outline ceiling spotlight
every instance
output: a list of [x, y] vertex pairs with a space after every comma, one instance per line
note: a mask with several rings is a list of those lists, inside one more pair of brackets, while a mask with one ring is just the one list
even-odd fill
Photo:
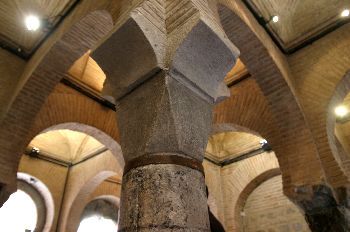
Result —
[[275, 15], [276, 16], [272, 16], [272, 18], [271, 18], [274, 23], [277, 23], [279, 20], [279, 16]]
[[346, 9], [342, 11], [341, 16], [344, 17], [348, 17], [350, 14], [350, 13], [349, 9]]
[[38, 30], [41, 24], [39, 17], [32, 15], [30, 15], [25, 18], [25, 24], [27, 28], [27, 30], [31, 31], [35, 31]]
[[342, 105], [339, 105], [341, 106], [338, 106], [335, 108], [335, 112], [336, 116], [341, 117], [343, 117], [347, 115], [349, 111], [348, 111], [347, 107], [346, 107]]

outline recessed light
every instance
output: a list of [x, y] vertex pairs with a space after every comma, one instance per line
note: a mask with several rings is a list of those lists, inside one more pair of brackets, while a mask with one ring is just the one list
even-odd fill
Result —
[[350, 14], [350, 13], [349, 9], [346, 9], [342, 11], [341, 16], [344, 17], [348, 17]]
[[279, 20], [279, 16], [276, 15], [272, 17], [272, 21], [275, 23], [277, 23]]
[[32, 15], [30, 15], [25, 18], [25, 24], [28, 30], [31, 31], [37, 31], [35, 30], [39, 29], [41, 23], [39, 17]]
[[335, 112], [336, 116], [341, 117], [342, 117], [346, 116], [349, 112], [347, 108], [348, 107], [346, 107], [342, 105], [339, 105], [341, 106], [337, 106], [335, 109]]

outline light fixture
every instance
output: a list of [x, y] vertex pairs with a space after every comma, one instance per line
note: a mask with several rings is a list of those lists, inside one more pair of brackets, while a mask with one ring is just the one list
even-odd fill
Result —
[[28, 154], [29, 156], [34, 157], [38, 157], [40, 152], [40, 149], [36, 147], [32, 147]]
[[344, 17], [348, 17], [350, 14], [350, 13], [349, 9], [346, 9], [342, 11], [341, 16]]
[[336, 116], [341, 117], [342, 117], [346, 116], [349, 112], [347, 108], [348, 107], [343, 106], [345, 105], [339, 105], [341, 106], [337, 106], [335, 109], [335, 112]]
[[259, 142], [262, 150], [263, 149], [265, 151], [271, 151], [272, 149], [269, 144], [267, 140], [265, 139], [263, 139]]
[[35, 31], [38, 30], [41, 24], [41, 22], [38, 16], [32, 15], [30, 15], [25, 18], [25, 24], [27, 28], [27, 30], [31, 31]]
[[272, 16], [271, 20], [275, 23], [277, 23], [279, 20], [279, 16], [275, 15], [276, 16]]

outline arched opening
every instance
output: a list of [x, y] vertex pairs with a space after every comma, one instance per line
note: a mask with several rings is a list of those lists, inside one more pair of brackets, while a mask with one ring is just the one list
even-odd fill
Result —
[[52, 197], [50, 192], [43, 182], [36, 178], [26, 173], [18, 173], [18, 190], [11, 195], [2, 208], [0, 208], [0, 214], [3, 221], [0, 226], [0, 231], [12, 231], [16, 232], [25, 231], [41, 231], [46, 232], [50, 231], [54, 214], [54, 206]]
[[96, 199], [87, 204], [82, 215], [79, 227], [77, 232], [86, 232], [98, 230], [109, 232], [117, 231], [118, 229], [119, 202], [119, 199], [114, 196], [104, 196]]
[[302, 231], [306, 232], [310, 230], [303, 214], [299, 208], [283, 194], [282, 179], [281, 175], [279, 174], [254, 184], [257, 185], [246, 198], [240, 214], [241, 219], [240, 222], [240, 231], [249, 232], [265, 230], [263, 231], [289, 231], [293, 232]]
[[350, 175], [350, 136], [349, 132], [350, 126], [350, 113], [349, 115], [350, 107], [350, 72], [348, 72], [338, 84], [336, 87], [332, 97], [329, 102], [328, 106], [327, 123], [327, 129], [328, 141], [334, 156], [340, 166], [349, 179]]
[[[108, 11], [100, 10], [86, 13], [85, 17], [80, 15], [80, 20], [73, 25], [66, 33], [60, 32], [63, 36], [54, 43], [50, 50], [45, 56], [30, 63], [32, 65], [22, 76], [22, 80], [17, 89], [19, 90], [1, 123], [1, 132], [4, 136], [0, 137], [0, 146], [3, 151], [1, 154], [1, 160], [6, 160], [6, 165], [2, 166], [0, 173], [0, 177], [2, 185], [2, 191], [1, 198], [6, 198], [8, 194], [15, 190], [15, 178], [14, 174], [16, 173], [18, 164], [25, 147], [31, 139], [28, 135], [30, 132], [30, 127], [35, 119], [42, 106], [54, 87], [65, 75], [74, 62], [90, 49], [113, 28], [113, 20]], [[6, 139], [12, 136], [12, 142]], [[35, 96], [35, 100], [32, 98], [27, 96]]]
[[98, 186], [108, 178], [115, 178], [119, 187], [124, 164], [123, 158], [119, 144], [107, 134], [94, 127], [78, 123], [64, 123], [52, 126], [44, 130], [32, 139], [27, 148], [25, 153], [20, 162], [19, 169], [38, 175], [44, 182], [48, 183], [50, 188], [54, 190], [55, 213], [53, 229], [59, 231], [75, 231], [78, 229], [80, 216], [86, 204], [90, 200], [90, 196]]
[[209, 196], [208, 203], [210, 209], [217, 218], [224, 224], [227, 231], [239, 231], [239, 224], [240, 218], [236, 214], [236, 207], [239, 202], [239, 197], [245, 187], [255, 178], [268, 170], [276, 169], [279, 174], [279, 165], [275, 154], [265, 139], [258, 133], [241, 126], [237, 126], [232, 124], [220, 124], [213, 127], [213, 134], [209, 137], [204, 164], [206, 181], [209, 191]]
[[[246, 7], [240, 2], [234, 2], [220, 1], [223, 3], [218, 5], [219, 16], [224, 30], [228, 37], [238, 48], [241, 52], [240, 58], [258, 85], [266, 100], [274, 119], [275, 126], [272, 138], [268, 138], [279, 160], [281, 167], [283, 179], [285, 183], [284, 188], [284, 192], [291, 197], [295, 196], [294, 187], [302, 185], [306, 183], [315, 184], [319, 183], [324, 174], [320, 162], [316, 145], [294, 93], [292, 85], [288, 66], [279, 50], [271, 41]], [[306, 170], [299, 164], [306, 162], [313, 166], [312, 171]], [[303, 136], [295, 136], [295, 131], [300, 131]], [[298, 148], [298, 152], [295, 152], [294, 146]], [[289, 107], [286, 111], [286, 103]]]

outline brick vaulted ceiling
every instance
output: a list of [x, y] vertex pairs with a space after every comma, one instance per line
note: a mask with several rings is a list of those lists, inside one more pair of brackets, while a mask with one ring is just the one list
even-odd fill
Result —
[[[75, 0], [0, 0], [0, 45], [24, 57], [29, 57], [36, 49], [45, 38], [53, 29], [55, 26], [64, 16], [77, 1]], [[42, 19], [44, 19], [48, 22], [47, 26], [35, 32], [26, 30], [26, 27], [24, 21], [27, 15], [36, 15]]]
[[35, 147], [45, 154], [45, 156], [66, 162], [72, 163], [76, 163], [93, 154], [105, 148], [101, 143], [92, 137], [86, 134], [79, 132], [68, 130], [54, 130], [39, 135], [34, 138], [30, 143], [30, 147]]
[[[248, 7], [253, 13], [262, 26], [268, 31], [275, 41], [283, 51], [289, 53], [318, 38], [329, 31], [331, 31], [349, 21], [349, 17], [341, 17], [341, 12], [345, 9], [350, 9], [350, 0], [243, 0]], [[279, 20], [276, 24], [271, 20], [273, 16], [279, 16]]]

